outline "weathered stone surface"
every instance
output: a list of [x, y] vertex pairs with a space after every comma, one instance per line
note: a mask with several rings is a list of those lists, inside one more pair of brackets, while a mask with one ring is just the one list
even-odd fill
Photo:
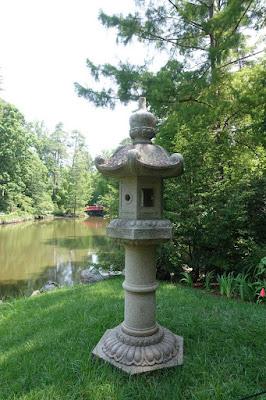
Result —
[[130, 374], [136, 374], [179, 365], [183, 365], [183, 338], [174, 334], [166, 328], [160, 327], [157, 333], [151, 336], [139, 337], [131, 336], [124, 334], [120, 324], [118, 327], [106, 331], [104, 335], [93, 351], [94, 355], [106, 361]]
[[168, 220], [136, 220], [120, 219], [116, 219], [111, 221], [107, 228], [107, 235], [113, 238], [135, 240], [154, 240], [159, 240], [159, 241], [171, 239], [172, 235], [172, 223]]
[[142, 144], [130, 144], [122, 147], [117, 150], [109, 160], [102, 157], [96, 157], [95, 162], [97, 169], [105, 175], [117, 177], [136, 176], [144, 176], [171, 177], [181, 175], [183, 171], [183, 158], [180, 153], [176, 153], [171, 155], [164, 149], [161, 146], [147, 143]]
[[133, 176], [170, 177], [182, 175], [183, 169], [183, 158], [181, 154], [177, 153], [171, 155], [162, 147], [158, 145], [152, 144], [151, 140], [155, 135], [156, 117], [146, 110], [146, 100], [140, 97], [139, 104], [139, 108], [130, 118], [130, 134], [133, 143], [131, 144], [119, 147], [114, 153], [111, 158], [107, 159], [100, 157], [96, 157], [95, 162], [97, 169], [105, 175], [112, 176], [116, 178]]
[[108, 270], [103, 270], [101, 267], [97, 268], [93, 266], [92, 266], [88, 269], [82, 270], [80, 274], [81, 281], [84, 283], [93, 283], [98, 282], [105, 279], [111, 278], [115, 276], [122, 275], [122, 271], [113, 271], [112, 269]]
[[162, 219], [163, 178], [182, 175], [183, 169], [183, 157], [179, 154], [170, 155], [167, 151], [160, 146], [152, 144], [151, 140], [155, 135], [156, 118], [146, 109], [145, 98], [140, 98], [139, 109], [130, 118], [130, 135], [132, 139], [132, 144], [120, 147], [109, 159], [97, 157], [95, 161], [97, 169], [105, 175], [118, 178], [120, 182], [119, 195], [119, 218], [110, 222], [107, 228], [108, 236], [117, 240], [125, 245], [125, 279], [123, 286], [125, 293], [125, 300], [124, 321], [117, 327], [107, 331], [93, 351], [94, 355], [99, 357], [128, 373], [133, 374], [140, 373], [182, 364], [183, 360], [183, 338], [174, 334], [167, 329], [159, 326], [156, 322], [156, 306], [155, 293], [158, 285], [156, 281], [156, 246], [161, 242], [168, 240], [172, 237], [172, 227], [170, 221]]
[[94, 283], [105, 279], [105, 277], [101, 275], [97, 268], [93, 268], [95, 267], [91, 267], [88, 269], [82, 270], [80, 274], [81, 281], [84, 283]]
[[55, 282], [51, 281], [48, 281], [40, 290], [41, 294], [42, 293], [55, 290], [59, 288], [59, 284]]
[[130, 136], [132, 139], [133, 143], [151, 143], [151, 139], [155, 136], [156, 132], [156, 124], [157, 120], [155, 116], [151, 113], [147, 111], [146, 106], [146, 99], [142, 97], [139, 100], [139, 109], [131, 115], [129, 120], [130, 126]]

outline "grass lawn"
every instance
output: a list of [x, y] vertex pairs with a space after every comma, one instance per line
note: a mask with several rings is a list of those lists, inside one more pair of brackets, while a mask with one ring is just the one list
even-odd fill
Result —
[[[180, 335], [184, 336], [185, 346], [184, 366], [137, 376], [130, 376], [101, 361], [92, 358], [91, 351], [107, 328], [113, 327], [123, 320], [123, 294], [120, 278], [88, 286], [78, 286], [72, 289], [64, 289], [38, 297], [14, 300], [10, 303], [0, 304], [0, 400], [58, 400], [110, 400], [114, 399], [129, 400], [234, 400], [266, 390], [266, 306], [245, 303], [207, 294], [202, 291], [162, 283], [157, 296], [157, 318], [160, 323]], [[266, 394], [255, 398], [266, 400]]]

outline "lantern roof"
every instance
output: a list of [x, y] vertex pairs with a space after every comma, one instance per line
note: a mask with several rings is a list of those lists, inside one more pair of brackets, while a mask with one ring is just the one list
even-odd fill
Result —
[[98, 170], [105, 175], [119, 178], [129, 176], [147, 176], [172, 177], [181, 175], [183, 171], [183, 158], [181, 154], [175, 153], [171, 155], [161, 146], [153, 144], [151, 140], [155, 135], [156, 120], [155, 116], [146, 109], [146, 99], [142, 97], [139, 100], [139, 109], [133, 113], [130, 118], [130, 135], [133, 143], [119, 147], [109, 159], [101, 157], [96, 157], [95, 164]]

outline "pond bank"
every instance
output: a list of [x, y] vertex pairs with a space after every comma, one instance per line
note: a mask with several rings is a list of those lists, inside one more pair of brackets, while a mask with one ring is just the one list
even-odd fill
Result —
[[31, 214], [25, 213], [11, 213], [7, 214], [4, 214], [0, 215], [0, 225], [4, 225], [16, 223], [29, 221], [33, 221], [35, 218], [35, 216]]
[[74, 217], [75, 216], [69, 215], [60, 215], [60, 216], [55, 214], [39, 215], [35, 215], [27, 213], [23, 213], [22, 212], [18, 213], [0, 214], [0, 225], [4, 225], [13, 224], [30, 221], [37, 221], [42, 220], [70, 218], [74, 219], [75, 218], [83, 218], [86, 216], [84, 215], [78, 215]]

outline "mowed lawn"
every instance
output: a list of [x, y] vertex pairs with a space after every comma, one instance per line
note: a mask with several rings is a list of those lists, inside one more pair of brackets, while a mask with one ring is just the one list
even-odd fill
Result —
[[[20, 299], [0, 305], [0, 400], [7, 400], [86, 400], [136, 400], [187, 400], [236, 400], [266, 390], [266, 306], [251, 304], [219, 297], [201, 291], [162, 283], [157, 293], [157, 318], [160, 323], [184, 338], [185, 348], [184, 366], [137, 376], [130, 376], [91, 356], [91, 352], [107, 328], [113, 327], [123, 320], [123, 292], [121, 288], [122, 279], [118, 278], [88, 286], [79, 286], [69, 289], [63, 289], [33, 298]], [[260, 400], [266, 399], [266, 394], [255, 398]]]

